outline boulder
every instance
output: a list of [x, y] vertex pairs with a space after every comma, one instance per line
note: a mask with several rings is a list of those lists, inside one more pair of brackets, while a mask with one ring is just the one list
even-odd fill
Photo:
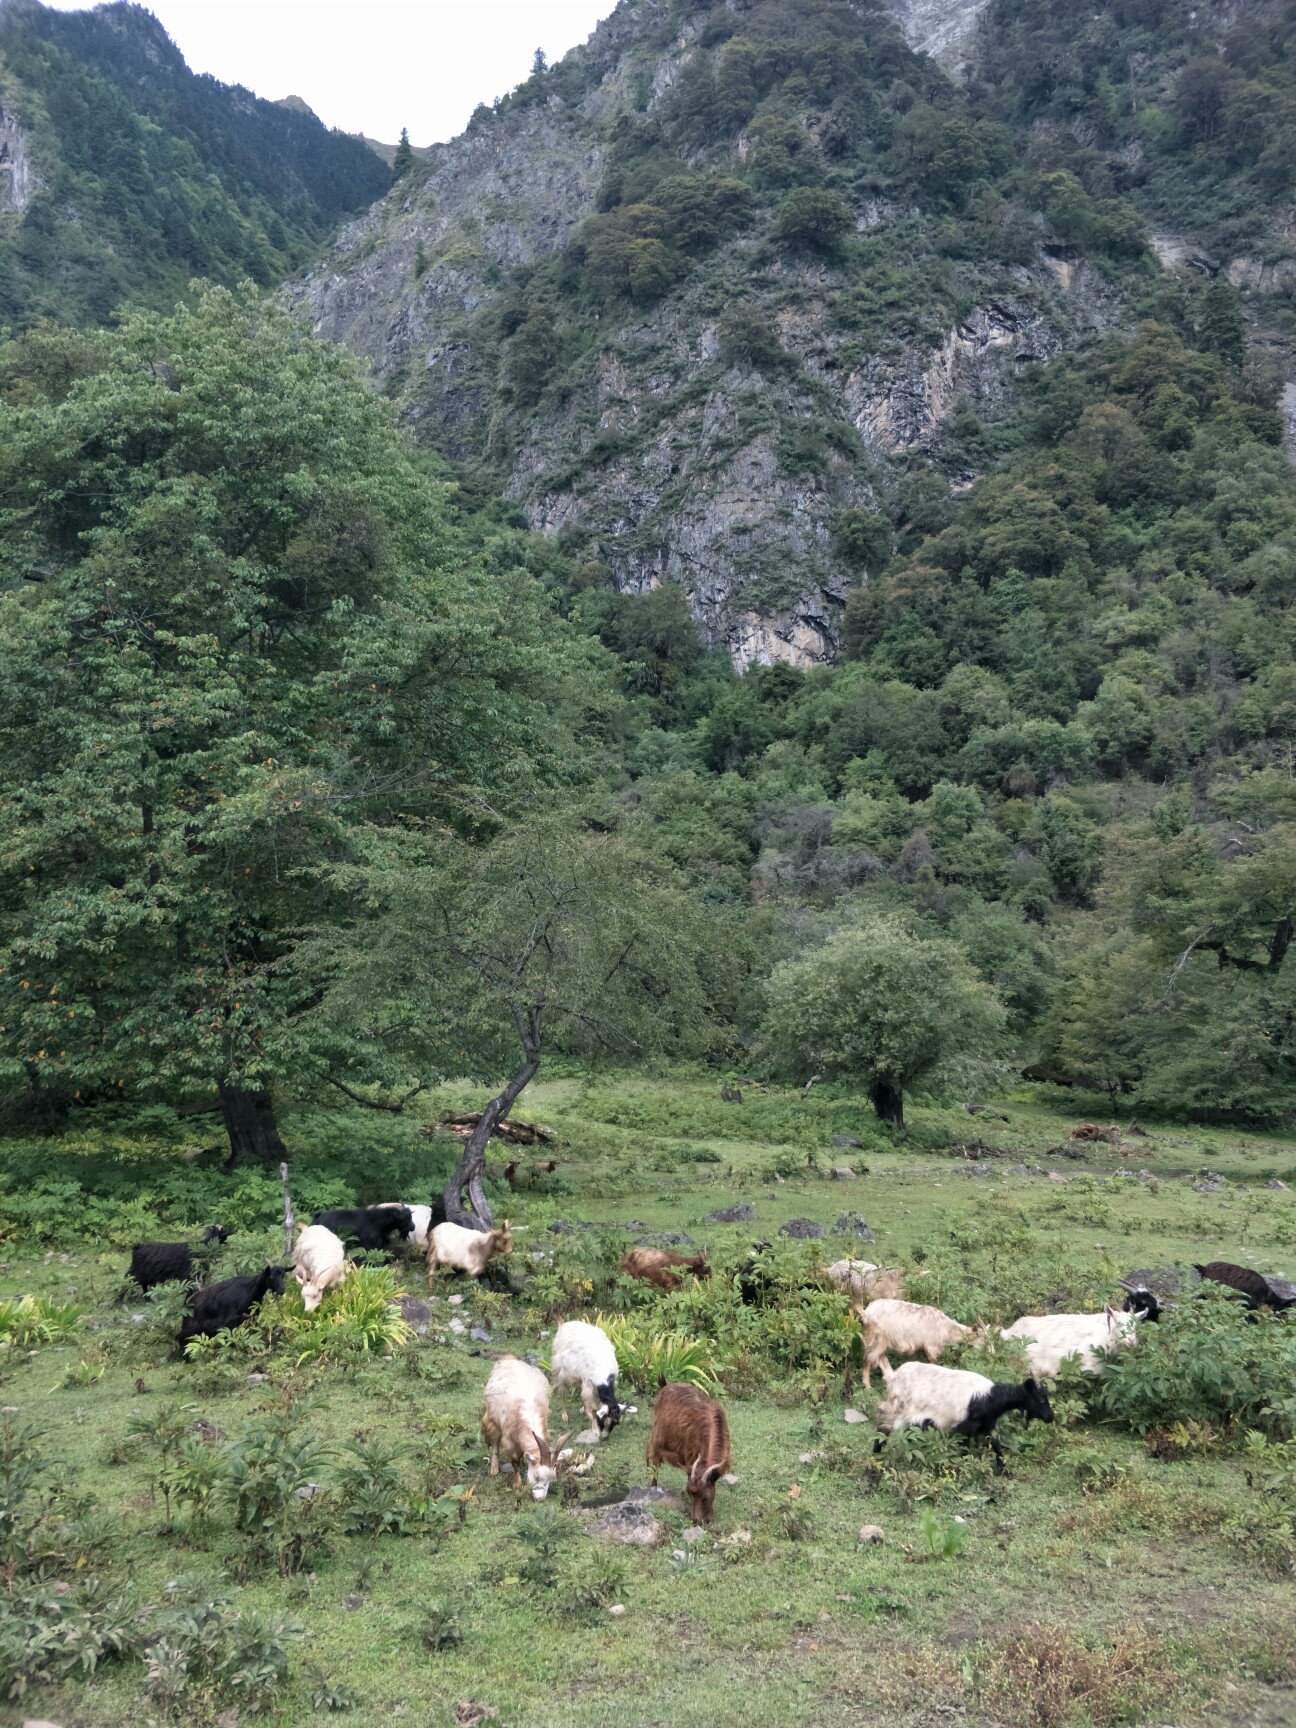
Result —
[[741, 1223], [755, 1220], [757, 1216], [755, 1208], [749, 1203], [744, 1202], [714, 1210], [706, 1215], [706, 1221], [714, 1223]]
[[778, 1228], [778, 1234], [792, 1239], [805, 1240], [821, 1240], [826, 1234], [824, 1226], [812, 1220], [799, 1218], [790, 1220]]

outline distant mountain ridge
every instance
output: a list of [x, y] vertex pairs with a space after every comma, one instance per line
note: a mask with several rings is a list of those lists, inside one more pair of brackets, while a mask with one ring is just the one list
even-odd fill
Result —
[[119, 2], [83, 12], [58, 12], [30, 0], [0, 0], [0, 170], [20, 157], [25, 167], [21, 197], [12, 167], [0, 196], [12, 214], [0, 229], [0, 321], [21, 324], [38, 315], [101, 322], [127, 296], [165, 304], [196, 274], [227, 282], [246, 276], [271, 285], [298, 266], [340, 219], [363, 208], [391, 184], [386, 167], [362, 142], [328, 129], [308, 110], [264, 100], [251, 92], [192, 72], [159, 22], [141, 6]]

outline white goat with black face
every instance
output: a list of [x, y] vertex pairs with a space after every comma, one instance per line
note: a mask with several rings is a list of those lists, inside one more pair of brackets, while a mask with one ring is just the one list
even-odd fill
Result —
[[534, 1500], [543, 1501], [557, 1475], [558, 1456], [567, 1435], [551, 1447], [547, 1437], [551, 1385], [541, 1371], [516, 1357], [506, 1355], [497, 1362], [486, 1383], [481, 1429], [483, 1439], [490, 1449], [490, 1475], [499, 1475], [501, 1450], [514, 1467], [515, 1488], [520, 1489], [523, 1464]]
[[558, 1393], [569, 1387], [579, 1388], [583, 1408], [591, 1429], [601, 1438], [607, 1438], [627, 1411], [633, 1412], [634, 1407], [620, 1405], [616, 1395], [619, 1366], [612, 1342], [598, 1326], [582, 1321], [567, 1321], [556, 1330], [551, 1351], [550, 1373], [553, 1390]]
[[1022, 1343], [1032, 1373], [1037, 1379], [1056, 1378], [1064, 1361], [1074, 1356], [1080, 1372], [1091, 1375], [1098, 1373], [1102, 1365], [1096, 1351], [1109, 1351], [1135, 1343], [1138, 1313], [1126, 1313], [1109, 1306], [1100, 1314], [1065, 1314], [1024, 1316], [999, 1332], [1002, 1339]]

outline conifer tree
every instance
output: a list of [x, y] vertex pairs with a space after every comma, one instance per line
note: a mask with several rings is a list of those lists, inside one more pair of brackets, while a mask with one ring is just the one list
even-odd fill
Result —
[[392, 164], [393, 181], [403, 179], [412, 169], [415, 159], [413, 150], [409, 140], [407, 128], [402, 127]]

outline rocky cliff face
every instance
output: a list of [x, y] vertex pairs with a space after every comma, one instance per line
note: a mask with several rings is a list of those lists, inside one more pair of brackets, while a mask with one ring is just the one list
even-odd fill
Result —
[[[895, 317], [885, 340], [861, 338], [841, 309], [851, 271], [771, 253], [765, 228], [740, 232], [670, 294], [644, 310], [594, 315], [533, 410], [499, 392], [500, 318], [517, 284], [553, 267], [578, 230], [599, 208], [600, 190], [628, 125], [651, 129], [705, 46], [717, 12], [748, 13], [749, 0], [707, 9], [668, 31], [666, 0], [627, 0], [565, 64], [551, 94], [476, 116], [466, 135], [433, 151], [428, 169], [345, 230], [323, 265], [288, 292], [316, 332], [354, 347], [423, 438], [457, 461], [487, 466], [533, 527], [606, 564], [618, 588], [641, 590], [667, 578], [682, 583], [709, 642], [726, 644], [738, 664], [779, 659], [808, 665], [836, 654], [843, 598], [868, 572], [841, 555], [835, 530], [846, 512], [871, 510], [914, 460], [935, 461], [949, 484], [967, 484], [967, 466], [943, 439], [960, 401], [993, 422], [1010, 402], [1016, 373], [1113, 316], [1113, 296], [1081, 261], [1038, 248], [1025, 262], [939, 265], [960, 311]], [[893, 7], [911, 40], [957, 60], [982, 0], [911, 0]], [[850, 197], [852, 220], [883, 260], [924, 228], [923, 212], [865, 192]], [[726, 308], [740, 299], [774, 339], [763, 359], [735, 356], [724, 340]], [[762, 138], [754, 126], [711, 155], [714, 168], [739, 173]], [[826, 116], [821, 104], [796, 116], [808, 149], [818, 150]]]
[[32, 172], [27, 141], [12, 111], [0, 101], [0, 211], [20, 213], [27, 209], [32, 194]]

